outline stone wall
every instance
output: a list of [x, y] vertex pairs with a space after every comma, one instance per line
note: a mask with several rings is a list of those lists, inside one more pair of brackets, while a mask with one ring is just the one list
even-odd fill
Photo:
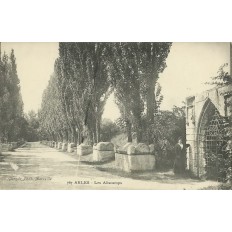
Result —
[[187, 167], [195, 176], [202, 177], [205, 173], [204, 146], [203, 141], [204, 133], [204, 129], [207, 120], [212, 114], [214, 109], [217, 109], [219, 113], [222, 117], [228, 117], [230, 113], [230, 109], [226, 106], [226, 102], [231, 96], [228, 95], [228, 93], [232, 88], [232, 85], [227, 86], [214, 88], [210, 90], [202, 92], [202, 93], [195, 96], [189, 96], [186, 100], [187, 105], [186, 110], [186, 142], [191, 145], [187, 150]]

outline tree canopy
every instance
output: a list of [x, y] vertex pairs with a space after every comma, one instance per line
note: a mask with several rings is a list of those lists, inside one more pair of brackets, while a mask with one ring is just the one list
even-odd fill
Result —
[[15, 141], [23, 137], [23, 129], [24, 123], [23, 116], [24, 118], [23, 111], [23, 105], [21, 93], [20, 88], [20, 82], [18, 77], [17, 70], [16, 59], [14, 54], [14, 50], [12, 50], [9, 57], [4, 51], [3, 55], [0, 59], [0, 141], [5, 142]]
[[154, 124], [155, 116], [162, 100], [161, 88], [157, 82], [159, 75], [166, 67], [166, 59], [170, 51], [171, 43], [59, 43], [59, 56], [54, 65], [54, 72], [44, 93], [41, 108], [39, 114], [41, 125], [41, 130], [45, 132], [50, 139], [70, 141], [81, 143], [93, 144], [102, 140], [101, 131], [102, 115], [104, 110], [104, 106], [110, 94], [114, 92], [115, 99], [121, 113], [121, 117], [125, 124], [127, 129], [128, 141], [132, 141], [132, 132], [135, 131], [138, 142], [152, 142], [152, 138], [144, 137], [149, 127], [144, 127], [143, 123], [144, 119], [151, 124]]

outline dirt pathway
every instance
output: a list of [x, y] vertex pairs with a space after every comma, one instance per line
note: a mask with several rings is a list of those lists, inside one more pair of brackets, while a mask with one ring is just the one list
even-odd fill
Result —
[[217, 182], [193, 180], [194, 179], [177, 177], [171, 172], [166, 172], [162, 173], [156, 172], [140, 174], [128, 174], [120, 172], [114, 167], [114, 161], [104, 164], [94, 164], [89, 161], [91, 156], [81, 157], [81, 161], [75, 153], [70, 154], [62, 152], [36, 142], [34, 143], [28, 143], [25, 147], [18, 149], [14, 152], [4, 152], [0, 157], [0, 189], [201, 189], [210, 186], [215, 186], [219, 184]]

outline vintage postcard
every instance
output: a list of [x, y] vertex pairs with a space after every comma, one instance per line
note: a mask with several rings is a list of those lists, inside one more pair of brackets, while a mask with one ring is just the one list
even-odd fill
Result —
[[77, 190], [88, 189], [115, 190], [154, 189], [181, 190], [204, 189], [232, 189], [232, 79], [231, 75], [232, 43], [212, 42], [207, 43], [150, 42], [104, 42], [16, 43], [0, 42], [0, 190], [61, 190]]

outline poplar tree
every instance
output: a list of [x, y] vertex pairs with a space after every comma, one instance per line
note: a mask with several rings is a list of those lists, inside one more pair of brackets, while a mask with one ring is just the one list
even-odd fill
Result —
[[18, 140], [21, 137], [23, 137], [22, 129], [24, 116], [23, 113], [23, 103], [20, 88], [20, 82], [18, 77], [17, 70], [16, 59], [14, 54], [14, 50], [12, 50], [9, 58], [5, 51], [3, 55], [0, 60], [0, 136], [2, 142], [9, 142]]

